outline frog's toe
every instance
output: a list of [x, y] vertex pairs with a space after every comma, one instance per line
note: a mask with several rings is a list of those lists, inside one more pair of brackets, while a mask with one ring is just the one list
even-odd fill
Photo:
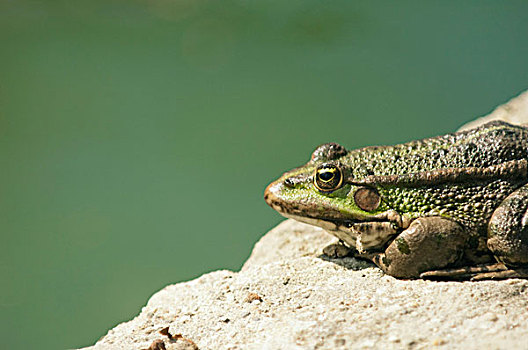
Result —
[[[439, 280], [470, 280], [493, 279], [499, 279], [499, 276], [505, 275], [504, 273], [511, 270], [502, 263], [497, 263], [493, 264], [488, 264], [455, 268], [427, 271], [420, 274], [420, 278], [424, 279]], [[506, 276], [501, 278], [511, 278], [512, 277]]]
[[349, 255], [353, 250], [353, 249], [346, 246], [343, 243], [339, 242], [340, 243], [331, 244], [323, 248], [323, 253], [330, 258], [334, 259], [338, 258], [342, 258]]
[[528, 268], [520, 268], [518, 269], [508, 269], [501, 271], [487, 272], [481, 273], [476, 275], [471, 278], [472, 281], [485, 280], [496, 280], [514, 278], [528, 279]]

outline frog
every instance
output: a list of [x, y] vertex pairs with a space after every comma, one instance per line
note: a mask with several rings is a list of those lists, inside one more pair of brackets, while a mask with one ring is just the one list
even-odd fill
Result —
[[401, 279], [479, 280], [492, 279], [528, 278], [528, 125], [515, 125], [502, 121], [492, 121], [476, 128], [389, 146], [371, 146], [350, 150], [337, 143], [327, 143], [317, 147], [306, 164], [286, 172], [265, 189], [264, 198], [268, 205], [285, 217], [319, 227], [337, 238], [336, 242], [323, 249], [324, 256], [333, 259], [352, 257], [370, 260], [386, 274]]

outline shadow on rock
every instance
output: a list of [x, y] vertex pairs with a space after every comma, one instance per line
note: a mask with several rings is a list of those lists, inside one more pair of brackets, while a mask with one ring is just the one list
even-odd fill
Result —
[[317, 256], [319, 259], [330, 262], [343, 267], [350, 270], [357, 271], [362, 270], [368, 268], [376, 267], [376, 265], [369, 261], [352, 257], [332, 258], [324, 254], [322, 254]]

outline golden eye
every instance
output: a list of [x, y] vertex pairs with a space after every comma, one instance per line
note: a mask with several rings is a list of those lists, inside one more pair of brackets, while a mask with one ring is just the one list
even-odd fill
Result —
[[317, 168], [314, 178], [314, 184], [317, 189], [323, 192], [327, 192], [336, 190], [342, 185], [343, 181], [343, 177], [342, 173], [340, 169], [334, 165], [330, 164], [323, 164]]

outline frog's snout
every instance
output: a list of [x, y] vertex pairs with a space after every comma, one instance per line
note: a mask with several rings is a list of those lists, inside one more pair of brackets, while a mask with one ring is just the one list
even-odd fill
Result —
[[269, 206], [280, 213], [284, 213], [289, 205], [288, 206], [288, 201], [284, 197], [284, 193], [285, 189], [292, 188], [295, 186], [295, 182], [287, 181], [290, 179], [288, 178], [284, 180], [278, 180], [273, 182], [267, 186], [264, 192], [264, 199]]
[[267, 186], [264, 192], [264, 199], [268, 205], [275, 209], [277, 205], [278, 199], [275, 193], [277, 193], [282, 185], [282, 181], [275, 181]]

